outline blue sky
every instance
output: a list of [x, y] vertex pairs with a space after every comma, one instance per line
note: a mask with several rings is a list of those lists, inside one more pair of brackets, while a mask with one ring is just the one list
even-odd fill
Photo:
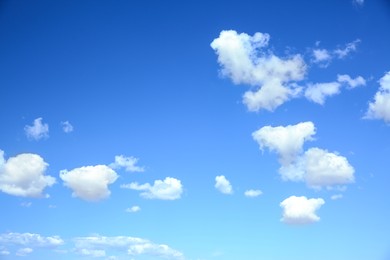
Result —
[[0, 6], [0, 98], [1, 102], [0, 155], [0, 259], [117, 259], [234, 260], [241, 259], [276, 260], [328, 259], [343, 260], [390, 259], [390, 208], [387, 202], [389, 177], [390, 129], [390, 2], [385, 0], [275, 1], [238, 1], [1, 1]]

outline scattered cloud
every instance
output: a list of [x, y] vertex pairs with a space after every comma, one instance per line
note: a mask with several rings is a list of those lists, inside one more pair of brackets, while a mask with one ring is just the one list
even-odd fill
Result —
[[142, 172], [144, 171], [144, 167], [141, 167], [136, 165], [139, 159], [131, 156], [132, 157], [126, 157], [122, 155], [117, 155], [119, 156], [115, 156], [115, 162], [110, 164], [110, 167], [114, 169], [118, 169], [123, 168], [127, 171], [130, 172]]
[[8, 250], [4, 250], [4, 249], [0, 251], [0, 255], [10, 255], [10, 252]]
[[388, 71], [379, 81], [380, 86], [379, 89], [376, 93], [373, 102], [372, 100], [369, 104], [368, 110], [364, 118], [369, 119], [379, 119], [383, 120], [387, 123], [390, 124], [390, 71]]
[[73, 190], [72, 196], [80, 198], [87, 201], [98, 201], [109, 197], [111, 192], [108, 188], [109, 185], [115, 182], [118, 177], [117, 173], [106, 165], [98, 165], [94, 166], [87, 166], [74, 169], [70, 171], [66, 170], [60, 170], [60, 178], [64, 181], [64, 185], [69, 188]]
[[366, 81], [363, 77], [359, 76], [354, 79], [352, 79], [349, 75], [343, 74], [345, 75], [337, 75], [337, 81], [340, 83], [346, 83], [349, 87], [353, 89], [359, 86], [364, 86], [366, 85]]
[[54, 236], [46, 237], [39, 235], [41, 234], [27, 233], [2, 233], [4, 234], [0, 234], [0, 244], [3, 245], [19, 246], [26, 247], [30, 247], [34, 248], [37, 247], [48, 248], [52, 248], [63, 245], [64, 244], [64, 240], [63, 240], [58, 236]]
[[343, 194], [334, 194], [336, 195], [332, 195], [331, 198], [333, 200], [338, 200], [343, 198]]
[[309, 85], [305, 92], [305, 97], [309, 100], [322, 105], [326, 102], [325, 101], [326, 97], [332, 96], [340, 93], [340, 90], [341, 84], [337, 82], [331, 82], [327, 83], [323, 83], [309, 84]]
[[62, 128], [65, 133], [68, 133], [73, 132], [74, 128], [69, 121], [63, 121], [65, 122], [61, 122]]
[[267, 48], [270, 37], [269, 34], [257, 32], [252, 36], [245, 33], [238, 34], [235, 30], [230, 30], [221, 32], [219, 37], [213, 40], [211, 46], [218, 56], [218, 61], [221, 66], [221, 71], [222, 75], [229, 78], [236, 84], [248, 84], [256, 87], [256, 89], [248, 91], [244, 94], [243, 99], [244, 103], [250, 111], [258, 111], [264, 109], [270, 111], [274, 110], [285, 102], [299, 94], [301, 90], [296, 83], [304, 78], [306, 71], [306, 65], [303, 59], [299, 54], [289, 57], [281, 58], [275, 55]]
[[32, 203], [33, 202], [22, 202], [20, 205], [23, 207], [28, 207], [26, 208], [31, 207]]
[[49, 128], [48, 124], [44, 123], [42, 123], [42, 118], [38, 118], [33, 121], [33, 125], [26, 125], [24, 129], [26, 135], [29, 139], [38, 140], [49, 137]]
[[302, 151], [304, 142], [307, 141], [313, 140], [312, 136], [315, 134], [315, 128], [313, 123], [309, 121], [310, 122], [304, 122], [294, 125], [271, 127], [273, 126], [265, 126], [256, 131], [252, 135], [253, 139], [259, 144], [261, 150], [267, 148], [272, 151], [276, 152], [280, 156], [279, 160], [282, 165], [286, 165], [291, 163]]
[[31, 248], [23, 248], [19, 249], [16, 253], [17, 256], [25, 256], [33, 252], [33, 249]]
[[[313, 57], [311, 61], [316, 64], [320, 67], [324, 68], [328, 67], [332, 60], [337, 59], [342, 59], [346, 57], [351, 53], [356, 51], [357, 47], [357, 46], [360, 41], [361, 40], [358, 39], [346, 44], [344, 48], [337, 48], [333, 50], [329, 50], [322, 48], [320, 48], [312, 49], [312, 54], [311, 52], [312, 57]], [[316, 47], [318, 47], [320, 42], [316, 42]]]
[[244, 194], [247, 197], [252, 198], [257, 197], [263, 194], [264, 193], [260, 190], [256, 190], [250, 189], [251, 190], [246, 190]]
[[27, 197], [33, 197], [37, 198], [47, 196], [42, 194], [45, 188], [53, 185], [56, 181], [54, 177], [46, 175], [45, 174], [48, 164], [43, 159], [43, 158], [36, 154], [26, 153], [20, 154], [5, 160], [4, 156], [4, 152], [0, 149], [0, 190], [5, 193], [16, 196]]
[[353, 0], [353, 2], [355, 5], [362, 6], [364, 5], [364, 0]]
[[126, 212], [133, 213], [140, 211], [142, 209], [138, 206], [133, 206], [131, 207], [126, 209]]
[[279, 156], [279, 160], [281, 164], [279, 171], [282, 179], [286, 181], [304, 181], [310, 188], [317, 189], [324, 187], [330, 188], [333, 186], [342, 185], [354, 182], [354, 169], [345, 157], [341, 156], [336, 153], [332, 153], [319, 148], [311, 148], [303, 152], [303, 145], [305, 141], [312, 140], [312, 137], [315, 133], [315, 128], [313, 122], [304, 122], [296, 125], [289, 125], [285, 127], [281, 126], [276, 127], [266, 126], [260, 129], [252, 134], [253, 138], [259, 143], [261, 150], [265, 147], [272, 151], [275, 151]]
[[148, 183], [142, 184], [141, 185], [135, 182], [128, 184], [121, 185], [121, 188], [123, 188], [141, 191], [140, 196], [147, 199], [173, 200], [180, 199], [183, 189], [182, 185], [180, 180], [171, 177], [167, 177], [163, 180], [155, 180], [153, 186]]
[[339, 48], [334, 51], [335, 55], [336, 53], [337, 58], [342, 59], [349, 55], [351, 52], [355, 52], [357, 48], [357, 46], [360, 42], [360, 39], [357, 39], [352, 42], [349, 43], [348, 42], [344, 48]]
[[290, 197], [281, 202], [280, 205], [283, 209], [283, 216], [281, 221], [287, 224], [294, 225], [302, 225], [314, 223], [319, 221], [320, 217], [315, 212], [326, 202], [322, 198], [312, 199], [308, 199], [304, 196], [299, 197], [295, 196], [290, 196]]
[[332, 58], [332, 57], [328, 50], [324, 49], [314, 49], [313, 52], [313, 62], [315, 63], [319, 63], [328, 64], [328, 63]]
[[76, 251], [83, 255], [96, 256], [105, 256], [107, 250], [115, 250], [119, 252], [124, 252], [131, 256], [136, 256], [147, 255], [160, 258], [167, 259], [173, 259], [180, 260], [184, 259], [184, 255], [182, 253], [163, 244], [157, 244], [145, 239], [140, 238], [123, 236], [109, 237], [102, 236], [96, 235], [97, 236], [83, 237], [79, 237], [74, 239], [75, 243]]
[[233, 189], [231, 184], [230, 184], [229, 180], [227, 180], [225, 176], [221, 175], [220, 176], [216, 176], [215, 181], [215, 188], [219, 191], [224, 194], [231, 194], [233, 193]]

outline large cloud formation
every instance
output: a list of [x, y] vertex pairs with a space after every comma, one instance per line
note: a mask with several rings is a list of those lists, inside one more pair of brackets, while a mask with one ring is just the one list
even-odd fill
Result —
[[64, 170], [60, 171], [60, 178], [64, 181], [64, 185], [68, 187], [73, 190], [72, 196], [80, 198], [87, 201], [98, 201], [106, 198], [110, 196], [110, 191], [108, 187], [111, 184], [115, 182], [118, 177], [117, 173], [109, 167], [105, 165], [97, 165], [95, 166], [87, 166], [73, 169], [72, 171]]
[[323, 187], [329, 187], [351, 183], [354, 181], [354, 169], [345, 157], [341, 156], [336, 153], [332, 153], [322, 149], [314, 147], [303, 152], [303, 146], [305, 141], [310, 140], [315, 133], [315, 128], [313, 122], [303, 122], [295, 125], [281, 126], [275, 127], [269, 126], [265, 126], [253, 133], [254, 140], [257, 141], [261, 149], [267, 148], [272, 151], [275, 151], [279, 156], [279, 160], [281, 164], [279, 171], [283, 180], [296, 181], [304, 181], [310, 188], [319, 189]]
[[295, 196], [290, 196], [290, 197], [281, 202], [280, 205], [283, 209], [283, 216], [281, 221], [287, 224], [296, 225], [301, 225], [314, 223], [319, 221], [320, 217], [315, 213], [325, 202], [322, 198], [312, 199], [308, 199], [304, 196], [299, 197]]
[[369, 103], [369, 107], [365, 117], [369, 119], [381, 119], [385, 121], [386, 123], [390, 123], [390, 72], [389, 70], [379, 81], [380, 87], [375, 96], [373, 101]]
[[48, 164], [44, 161], [42, 157], [36, 154], [26, 153], [20, 154], [5, 160], [4, 156], [4, 152], [0, 149], [0, 190], [5, 193], [16, 196], [29, 197], [40, 197], [49, 196], [43, 194], [44, 189], [53, 185], [56, 181], [54, 177], [46, 175], [45, 174]]
[[245, 33], [238, 34], [235, 30], [221, 31], [219, 38], [213, 40], [211, 46], [218, 55], [218, 61], [222, 67], [221, 71], [224, 76], [231, 78], [235, 84], [248, 84], [256, 87], [257, 89], [248, 91], [244, 94], [243, 101], [247, 106], [250, 111], [258, 111], [262, 109], [272, 111], [285, 102], [293, 97], [298, 95], [301, 89], [294, 83], [303, 79], [306, 72], [306, 65], [303, 59], [299, 54], [288, 57], [282, 58], [275, 55], [270, 51], [265, 49], [268, 45], [270, 37], [269, 34], [257, 32], [252, 36]]

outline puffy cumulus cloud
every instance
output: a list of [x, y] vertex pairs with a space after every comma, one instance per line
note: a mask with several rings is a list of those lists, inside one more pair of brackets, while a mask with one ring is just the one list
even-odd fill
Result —
[[26, 153], [20, 154], [14, 157], [10, 157], [7, 161], [4, 157], [4, 152], [0, 149], [0, 190], [5, 193], [16, 196], [29, 197], [44, 197], [43, 192], [45, 188], [53, 185], [56, 181], [54, 177], [46, 175], [45, 174], [48, 164], [43, 159], [43, 158], [36, 154]]
[[133, 206], [131, 207], [126, 209], [126, 212], [133, 213], [140, 211], [142, 209], [140, 207], [136, 205], [137, 206]]
[[323, 83], [309, 84], [306, 90], [305, 91], [305, 97], [309, 100], [322, 105], [326, 102], [325, 101], [326, 97], [332, 96], [340, 93], [341, 84], [338, 82], [330, 82], [328, 83]]
[[244, 193], [245, 196], [251, 198], [257, 197], [263, 194], [264, 193], [260, 190], [256, 190], [250, 189], [251, 190], [246, 190]]
[[30, 139], [38, 140], [49, 137], [49, 128], [48, 124], [44, 123], [42, 123], [42, 118], [38, 118], [33, 121], [33, 125], [26, 125], [24, 129], [25, 131], [26, 136]]
[[60, 170], [60, 177], [63, 181], [65, 186], [73, 190], [72, 196], [80, 198], [87, 201], [98, 201], [107, 198], [111, 193], [108, 187], [111, 184], [115, 182], [118, 177], [117, 173], [106, 165], [98, 165], [94, 166], [87, 166], [74, 169], [70, 171], [66, 170]]
[[33, 249], [31, 248], [23, 248], [19, 249], [16, 253], [17, 256], [25, 256], [33, 252]]
[[287, 224], [296, 225], [302, 225], [314, 223], [319, 221], [320, 217], [315, 213], [321, 206], [325, 204], [325, 201], [321, 198], [313, 199], [309, 199], [304, 196], [299, 197], [295, 196], [290, 196], [290, 197], [281, 202], [280, 205], [283, 209], [283, 216], [281, 221]]
[[233, 189], [231, 184], [230, 184], [229, 180], [227, 180], [225, 176], [221, 175], [220, 176], [216, 176], [215, 181], [215, 188], [219, 191], [224, 194], [231, 194], [233, 193]]
[[328, 50], [324, 49], [314, 49], [312, 54], [313, 56], [313, 61], [314, 63], [318, 63], [329, 62], [332, 58], [332, 57]]
[[114, 169], [118, 169], [123, 168], [127, 171], [130, 172], [143, 172], [144, 170], [144, 168], [136, 165], [139, 159], [131, 156], [132, 157], [126, 157], [122, 155], [117, 155], [119, 156], [115, 156], [115, 162], [110, 164], [110, 167]]
[[354, 88], [360, 86], [364, 86], [366, 85], [366, 81], [363, 77], [359, 76], [354, 79], [352, 79], [349, 75], [343, 74], [345, 75], [337, 75], [337, 81], [340, 83], [346, 83], [350, 88]]
[[73, 132], [74, 128], [72, 124], [68, 121], [63, 121], [65, 122], [61, 122], [62, 128], [65, 133], [68, 133]]
[[180, 260], [184, 259], [184, 255], [180, 252], [166, 245], [162, 244], [157, 244], [149, 240], [135, 237], [121, 236], [112, 237], [98, 236], [91, 236], [89, 237], [79, 237], [74, 239], [75, 243], [76, 251], [82, 254], [82, 252], [95, 253], [102, 255], [106, 255], [106, 251], [111, 250], [116, 250], [120, 252], [125, 252], [131, 256], [139, 256], [146, 255], [159, 258], [166, 259], [173, 259]]
[[255, 91], [249, 91], [245, 93], [243, 98], [245, 103], [250, 111], [258, 111], [262, 109], [272, 111], [285, 102], [298, 95], [301, 89], [297, 86], [296, 82], [304, 78], [306, 71], [306, 65], [301, 55], [297, 55], [285, 58], [281, 58], [273, 54], [271, 51], [266, 49], [270, 38], [269, 34], [257, 32], [252, 36], [245, 33], [238, 34], [235, 30], [229, 30], [220, 32], [220, 36], [212, 41], [211, 46], [218, 56], [218, 61], [221, 66], [221, 71], [222, 75], [228, 77], [236, 84], [247, 84], [258, 87]]
[[284, 165], [290, 164], [302, 151], [304, 142], [312, 139], [312, 137], [315, 133], [315, 128], [313, 123], [309, 121], [310, 122], [304, 122], [294, 125], [271, 127], [273, 126], [265, 126], [256, 131], [252, 135], [253, 139], [258, 143], [261, 149], [267, 148], [272, 151], [278, 152], [280, 162]]
[[173, 200], [180, 199], [181, 195], [183, 191], [183, 187], [180, 180], [171, 177], [167, 177], [163, 180], [155, 180], [153, 186], [148, 183], [143, 184], [139, 184], [135, 182], [128, 184], [121, 185], [121, 188], [123, 188], [141, 191], [140, 196], [147, 199]]
[[370, 119], [379, 119], [383, 120], [387, 123], [390, 123], [390, 72], [389, 70], [379, 81], [380, 87], [378, 91], [376, 93], [373, 101], [369, 103], [369, 107], [367, 112], [366, 113], [365, 118]]
[[36, 247], [51, 248], [60, 246], [64, 244], [64, 240], [63, 240], [58, 236], [52, 236], [46, 237], [39, 235], [41, 234], [27, 233], [2, 233], [4, 234], [0, 234], [0, 244], [5, 245], [13, 245], [27, 247], [31, 247], [35, 248]]

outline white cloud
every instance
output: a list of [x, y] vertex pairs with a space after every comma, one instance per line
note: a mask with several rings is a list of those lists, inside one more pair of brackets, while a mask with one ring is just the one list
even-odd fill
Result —
[[26, 153], [11, 157], [7, 160], [4, 159], [4, 152], [0, 149], [0, 190], [5, 193], [16, 196], [29, 197], [43, 197], [43, 190], [47, 187], [52, 186], [56, 181], [54, 177], [46, 175], [45, 174], [48, 164], [39, 155], [35, 154]]
[[325, 101], [326, 97], [332, 96], [340, 93], [340, 89], [341, 85], [339, 82], [331, 82], [327, 83], [323, 83], [309, 84], [309, 85], [305, 92], [305, 97], [310, 100], [316, 103], [323, 105]]
[[81, 255], [91, 257], [97, 258], [100, 257], [105, 257], [106, 255], [106, 254], [105, 250], [94, 250], [82, 248], [83, 249], [79, 249], [78, 252]]
[[17, 245], [27, 247], [37, 247], [50, 248], [59, 246], [64, 244], [64, 241], [58, 236], [54, 236], [46, 237], [39, 235], [41, 234], [27, 233], [2, 233], [4, 234], [0, 234], [0, 244], [5, 245]]
[[78, 252], [96, 252], [102, 255], [106, 253], [106, 250], [112, 250], [123, 251], [132, 256], [136, 256], [147, 255], [167, 259], [173, 259], [180, 260], [184, 259], [184, 255], [182, 253], [163, 244], [157, 244], [145, 239], [133, 237], [119, 236], [114, 237], [96, 236], [91, 236], [89, 237], [81, 237], [75, 238], [75, 245]]
[[253, 139], [258, 143], [261, 149], [267, 148], [271, 150], [276, 152], [280, 157], [279, 161], [284, 165], [291, 163], [302, 151], [304, 142], [307, 141], [312, 140], [312, 137], [315, 133], [315, 128], [313, 123], [309, 121], [310, 122], [304, 122], [294, 125], [271, 127], [273, 126], [265, 126], [256, 131], [252, 135]]
[[0, 251], [0, 255], [10, 255], [10, 252], [8, 250], [4, 250], [4, 249]]
[[299, 197], [295, 196], [290, 196], [290, 197], [281, 202], [280, 205], [283, 209], [283, 216], [281, 221], [287, 224], [296, 225], [301, 225], [314, 223], [319, 221], [320, 217], [315, 212], [326, 202], [322, 198], [312, 199], [308, 199], [304, 196]]
[[132, 157], [126, 157], [122, 155], [117, 155], [119, 156], [115, 156], [115, 162], [110, 164], [110, 167], [114, 169], [118, 169], [123, 168], [127, 171], [130, 172], [143, 172], [144, 170], [144, 168], [136, 165], [139, 159], [131, 156]]
[[353, 0], [353, 3], [357, 5], [362, 6], [364, 5], [364, 0]]
[[140, 211], [142, 209], [138, 206], [133, 206], [131, 207], [126, 209], [126, 212], [133, 213]]
[[274, 55], [270, 50], [266, 50], [270, 38], [269, 34], [257, 32], [252, 36], [244, 33], [238, 34], [236, 31], [230, 30], [221, 32], [219, 37], [213, 40], [211, 46], [215, 51], [218, 56], [218, 61], [221, 66], [221, 71], [222, 75], [228, 77], [236, 84], [247, 84], [258, 87], [255, 91], [247, 91], [244, 95], [244, 102], [250, 111], [257, 111], [264, 109], [272, 111], [285, 102], [294, 97], [300, 92], [300, 88], [297, 88], [295, 82], [303, 79], [306, 72], [306, 65], [301, 55], [297, 55], [285, 58], [280, 58]]
[[227, 180], [225, 176], [221, 175], [220, 176], [216, 176], [215, 181], [215, 188], [219, 191], [224, 194], [231, 194], [233, 193], [233, 189], [231, 184], [230, 184], [229, 180]]
[[354, 41], [346, 44], [345, 48], [340, 49], [340, 48], [335, 50], [334, 53], [336, 54], [337, 58], [341, 59], [346, 57], [347, 56], [352, 52], [356, 51], [358, 43], [360, 43], [360, 40], [358, 39]]
[[39, 140], [43, 138], [48, 138], [49, 128], [48, 124], [45, 123], [44, 125], [42, 122], [42, 118], [38, 118], [34, 120], [33, 125], [26, 125], [24, 129], [25, 131], [26, 136], [30, 139]]
[[65, 133], [68, 133], [73, 132], [74, 128], [73, 127], [70, 123], [69, 121], [63, 121], [65, 122], [61, 122], [62, 128]]
[[336, 200], [341, 199], [343, 198], [343, 194], [334, 194], [336, 195], [332, 195], [331, 198], [332, 200]]
[[347, 83], [350, 88], [354, 88], [360, 86], [365, 86], [366, 84], [366, 82], [364, 78], [360, 76], [359, 76], [354, 79], [353, 79], [348, 75], [338, 75], [337, 77], [337, 81], [340, 83]]
[[370, 119], [381, 119], [385, 121], [386, 123], [390, 123], [390, 72], [389, 70], [379, 81], [380, 87], [378, 91], [376, 93], [373, 101], [369, 103], [369, 107], [367, 112], [366, 113], [365, 118]]
[[68, 187], [73, 190], [72, 196], [80, 198], [87, 201], [96, 201], [108, 198], [111, 193], [107, 186], [114, 183], [118, 177], [117, 173], [107, 166], [105, 165], [97, 165], [95, 166], [87, 166], [73, 169], [72, 171], [62, 170], [60, 172], [60, 178], [64, 181], [64, 185]]
[[155, 180], [153, 186], [148, 183], [142, 184], [141, 185], [135, 182], [128, 184], [121, 185], [121, 188], [125, 188], [134, 190], [143, 191], [140, 195], [144, 198], [149, 199], [173, 200], [180, 199], [183, 189], [182, 185], [180, 180], [171, 177], [167, 177], [163, 180]]
[[16, 253], [17, 256], [25, 256], [33, 252], [33, 249], [31, 248], [23, 248], [19, 249]]
[[23, 207], [27, 207], [27, 208], [31, 206], [32, 204], [32, 202], [22, 202], [20, 205]]
[[250, 189], [252, 190], [246, 190], [244, 194], [247, 198], [248, 197], [252, 198], [257, 197], [263, 194], [264, 193], [260, 190], [256, 190]]
[[316, 63], [329, 62], [332, 58], [332, 57], [328, 50], [324, 49], [314, 49], [313, 51], [313, 55], [314, 59], [313, 62]]

